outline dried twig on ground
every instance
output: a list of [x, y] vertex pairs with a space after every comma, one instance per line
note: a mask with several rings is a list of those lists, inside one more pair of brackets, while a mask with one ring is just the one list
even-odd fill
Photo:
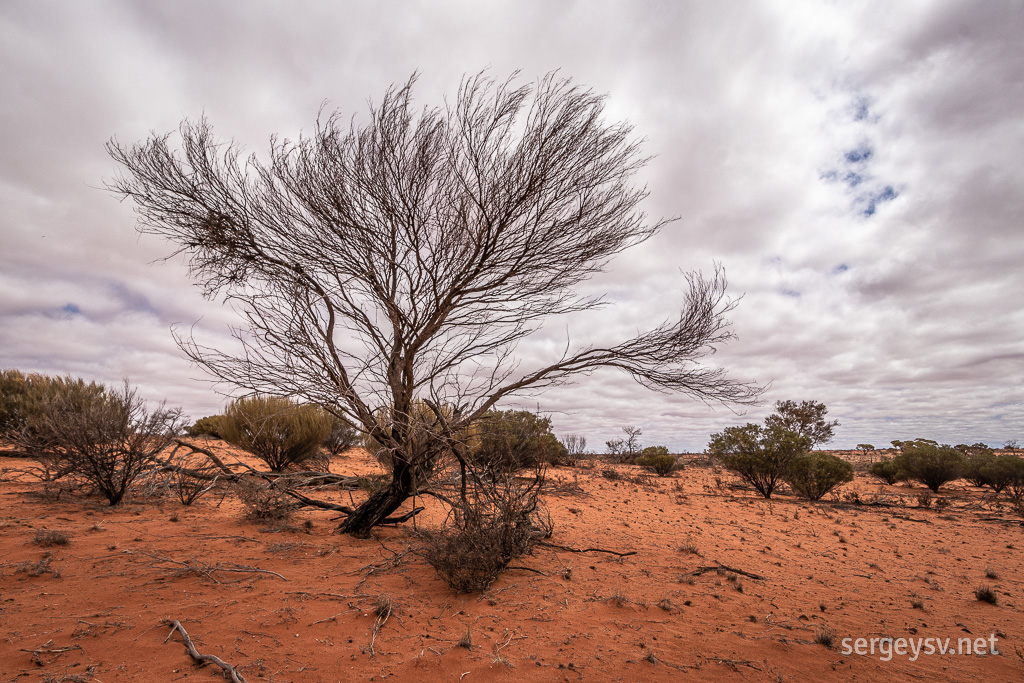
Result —
[[53, 647], [53, 640], [51, 639], [39, 647], [32, 649], [22, 649], [19, 651], [32, 653], [33, 659], [38, 666], [43, 666], [47, 663], [42, 660], [42, 655], [54, 655], [54, 659], [67, 652], [74, 650], [84, 650], [81, 646], [77, 645], [62, 647]]
[[176, 630], [180, 633], [189, 655], [196, 661], [200, 663], [212, 662], [221, 668], [233, 683], [247, 683], [242, 674], [238, 672], [235, 666], [228, 664], [218, 657], [214, 655], [205, 655], [200, 653], [195, 647], [190, 637], [178, 619], [171, 622], [172, 628], [164, 642], [165, 643], [169, 640]]
[[596, 552], [606, 553], [622, 557], [636, 555], [638, 551], [632, 551], [622, 552], [598, 548], [590, 548], [580, 549], [542, 541], [536, 545], [575, 553]]
[[701, 566], [691, 572], [692, 576], [698, 576], [711, 571], [720, 572], [729, 572], [757, 580], [766, 580], [766, 577], [718, 563], [713, 566]]
[[[194, 574], [205, 576], [219, 583], [212, 575], [217, 572], [253, 573], [271, 574], [288, 582], [288, 579], [276, 572], [251, 566], [237, 565], [223, 566], [219, 564], [211, 565], [192, 559], [181, 561], [141, 551], [134, 553], [130, 551], [124, 551], [130, 554], [142, 554], [162, 562], [177, 565], [181, 568], [176, 570], [177, 575]], [[170, 569], [166, 567], [156, 567], [163, 569]]]

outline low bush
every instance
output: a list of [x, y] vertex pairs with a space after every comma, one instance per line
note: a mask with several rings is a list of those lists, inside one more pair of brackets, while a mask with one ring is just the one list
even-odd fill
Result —
[[871, 475], [881, 480], [890, 485], [894, 484], [906, 478], [899, 458], [886, 458], [872, 464], [868, 470]]
[[903, 452], [899, 457], [900, 462], [909, 479], [916, 481], [928, 487], [933, 493], [937, 493], [942, 485], [960, 478], [964, 472], [965, 458], [958, 450], [946, 445], [939, 445], [925, 439], [901, 443]]
[[16, 438], [20, 446], [29, 452], [38, 454], [51, 481], [66, 479], [74, 488], [83, 487], [95, 489], [113, 505], [120, 503], [130, 488], [156, 462], [156, 456], [168, 446], [182, 427], [180, 409], [167, 409], [162, 405], [151, 411], [127, 381], [117, 390], [69, 377], [59, 378], [40, 378], [33, 382], [27, 395], [27, 410]]
[[667, 448], [663, 447], [653, 447], [656, 448], [664, 448], [666, 453], [646, 453], [651, 449], [645, 448], [642, 455], [635, 460], [635, 464], [640, 466], [662, 477], [668, 476], [677, 469], [682, 469], [676, 457], [667, 453]]
[[787, 476], [793, 460], [810, 450], [811, 438], [778, 426], [764, 427], [749, 422], [746, 426], [726, 428], [722, 433], [712, 435], [707, 454], [717, 463], [738, 475], [753, 486], [767, 500]]
[[200, 418], [185, 430], [189, 436], [195, 437], [202, 436], [210, 436], [219, 439], [223, 439], [223, 427], [224, 415], [214, 415]]
[[260, 477], [254, 476], [244, 476], [239, 479], [235, 486], [235, 492], [243, 506], [243, 514], [247, 519], [264, 522], [270, 522], [288, 520], [299, 506], [295, 499], [290, 496], [280, 487]]
[[360, 444], [362, 437], [361, 433], [348, 422], [337, 417], [331, 416], [331, 426], [329, 434], [322, 444], [325, 449], [333, 456], [338, 456], [344, 451]]
[[297, 464], [314, 456], [331, 432], [331, 416], [318, 407], [307, 404], [299, 404], [285, 397], [257, 395], [236, 400], [229, 404], [222, 421], [222, 438], [263, 460], [275, 472], [279, 472], [293, 464]]
[[567, 455], [567, 449], [551, 431], [551, 419], [528, 411], [492, 411], [486, 414], [475, 427], [475, 432], [471, 440], [470, 457], [474, 463], [490, 471], [506, 473], [534, 467], [540, 464], [561, 465]]
[[420, 534], [423, 541], [422, 551], [426, 560], [449, 586], [458, 592], [483, 592], [517, 558], [530, 553], [537, 542], [551, 533], [550, 521], [544, 518], [538, 506], [538, 494], [544, 481], [538, 470], [532, 479], [525, 481], [511, 474], [488, 481], [477, 480], [466, 497], [451, 501], [452, 510], [444, 526], [435, 530], [422, 530]]
[[34, 544], [42, 547], [63, 546], [68, 545], [70, 538], [65, 532], [56, 530], [38, 530], [34, 535], [32, 541]]
[[817, 452], [813, 452], [799, 456], [793, 460], [786, 477], [795, 494], [813, 501], [817, 501], [841, 484], [853, 481], [854, 477], [852, 464], [833, 455]]

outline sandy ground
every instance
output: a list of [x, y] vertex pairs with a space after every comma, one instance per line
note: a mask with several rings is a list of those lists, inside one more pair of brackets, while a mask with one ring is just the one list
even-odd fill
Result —
[[[236, 665], [248, 681], [428, 680], [432, 681], [891, 680], [1024, 680], [1024, 578], [1021, 571], [1024, 530], [1018, 518], [981, 490], [958, 481], [940, 496], [951, 501], [943, 510], [918, 506], [919, 486], [882, 486], [860, 475], [834, 499], [813, 504], [782, 495], [767, 503], [720, 471], [693, 465], [669, 478], [644, 477], [635, 466], [612, 467], [622, 479], [610, 480], [601, 462], [589, 468], [554, 468], [545, 501], [557, 526], [551, 542], [580, 549], [596, 547], [637, 554], [629, 556], [541, 548], [518, 564], [536, 570], [510, 569], [483, 595], [454, 594], [416, 552], [410, 525], [379, 530], [371, 540], [336, 535], [332, 512], [300, 510], [290, 524], [267, 526], [244, 520], [233, 496], [209, 495], [187, 508], [174, 499], [134, 499], [114, 509], [95, 498], [44, 499], [41, 486], [6, 473], [0, 486], [0, 675], [4, 681], [224, 681], [217, 666], [194, 664], [167, 622], [179, 619], [200, 651]], [[897, 655], [843, 654], [844, 638], [903, 638], [974, 639], [995, 636], [999, 655]], [[334, 459], [331, 469], [340, 473], [371, 473], [377, 466], [359, 453]], [[69, 543], [44, 548], [33, 541], [39, 530], [64, 532]], [[394, 611], [374, 637], [375, 604], [388, 595]], [[973, 589], [984, 584], [995, 589], [997, 606], [976, 600]], [[825, 628], [836, 633], [832, 648], [814, 641]], [[856, 505], [852, 492], [894, 507]], [[0, 468], [22, 468], [26, 461], [0, 458]]]

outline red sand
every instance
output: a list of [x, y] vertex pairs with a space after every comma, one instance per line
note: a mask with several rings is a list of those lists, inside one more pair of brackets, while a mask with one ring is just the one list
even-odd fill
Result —
[[[166, 622], [180, 619], [199, 651], [235, 664], [249, 682], [384, 680], [488, 681], [841, 680], [980, 679], [1003, 681], [1024, 679], [1022, 523], [985, 493], [958, 481], [939, 496], [952, 501], [944, 511], [916, 507], [920, 487], [882, 486], [860, 476], [842, 491], [904, 499], [906, 507], [866, 507], [843, 502], [810, 503], [782, 495], [768, 503], [721, 471], [691, 466], [671, 477], [610, 481], [601, 463], [590, 469], [554, 469], [548, 480], [564, 485], [544, 497], [556, 525], [553, 544], [638, 552], [628, 557], [542, 548], [517, 563], [544, 573], [510, 569], [483, 595], [454, 594], [416, 552], [410, 526], [382, 529], [366, 541], [336, 534], [331, 512], [300, 510], [290, 526], [273, 528], [243, 520], [234, 497], [207, 496], [189, 508], [174, 499], [133, 500], [114, 509], [94, 498], [42, 499], [41, 486], [6, 473], [0, 486], [0, 671], [6, 681], [224, 681], [216, 665], [196, 666]], [[842, 655], [843, 638], [881, 638], [986, 638], [996, 633], [1000, 655], [893, 657]], [[362, 453], [334, 459], [332, 472], [371, 472], [375, 466]], [[391, 596], [395, 610], [371, 644], [375, 604], [381, 595]], [[242, 565], [280, 573], [189, 572], [171, 560], [226, 568]], [[44, 548], [32, 543], [37, 530], [60, 530], [71, 538], [67, 545]], [[999, 605], [979, 602], [973, 592], [980, 584], [994, 587]], [[837, 634], [832, 650], [815, 642], [816, 630], [828, 626]], [[765, 578], [752, 578], [699, 570], [720, 564]], [[0, 467], [23, 468], [26, 461], [0, 458]], [[637, 467], [616, 466], [625, 477], [641, 475]], [[471, 647], [457, 646], [468, 631]]]

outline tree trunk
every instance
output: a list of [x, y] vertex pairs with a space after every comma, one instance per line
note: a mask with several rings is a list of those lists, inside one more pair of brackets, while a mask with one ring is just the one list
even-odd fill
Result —
[[372, 528], [383, 521], [403, 504], [414, 492], [412, 472], [408, 464], [396, 462], [392, 481], [387, 488], [382, 489], [371, 496], [354, 510], [338, 527], [339, 531], [358, 537], [367, 537]]

